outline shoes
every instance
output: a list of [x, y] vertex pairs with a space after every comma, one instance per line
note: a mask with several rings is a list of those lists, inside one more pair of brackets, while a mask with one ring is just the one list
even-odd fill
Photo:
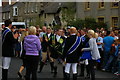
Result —
[[107, 71], [104, 69], [102, 69], [102, 71]]
[[19, 78], [22, 78], [22, 74], [19, 72], [17, 73]]
[[114, 73], [115, 75], [119, 73], [117, 72]]
[[118, 76], [120, 76], [120, 74], [115, 74]]
[[90, 74], [87, 74], [85, 78], [86, 79], [90, 79]]

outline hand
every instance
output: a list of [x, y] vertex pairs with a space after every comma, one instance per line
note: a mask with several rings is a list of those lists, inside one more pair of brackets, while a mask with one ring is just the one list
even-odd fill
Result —
[[45, 39], [46, 42], [48, 42], [48, 39]]
[[81, 51], [82, 52], [85, 50], [82, 48]]

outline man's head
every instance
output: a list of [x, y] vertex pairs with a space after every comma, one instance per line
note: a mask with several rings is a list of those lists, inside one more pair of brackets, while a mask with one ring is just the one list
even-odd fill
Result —
[[75, 27], [71, 27], [70, 30], [70, 34], [72, 34], [77, 33], [77, 29]]
[[109, 31], [107, 31], [106, 34], [106, 36], [110, 36], [111, 32]]
[[5, 27], [9, 27], [11, 30], [12, 25], [12, 21], [10, 20], [5, 20], [4, 24], [5, 22]]
[[47, 30], [46, 26], [43, 26], [42, 29], [43, 32], [46, 32], [46, 28]]
[[63, 34], [63, 30], [62, 29], [58, 29], [60, 30], [57, 30], [57, 35], [61, 36]]
[[87, 31], [84, 29], [83, 28], [80, 32], [81, 36], [82, 35], [86, 34]]
[[47, 33], [50, 34], [51, 32], [51, 28], [47, 28]]
[[2, 29], [6, 28], [5, 27], [4, 23], [3, 25], [2, 23]]

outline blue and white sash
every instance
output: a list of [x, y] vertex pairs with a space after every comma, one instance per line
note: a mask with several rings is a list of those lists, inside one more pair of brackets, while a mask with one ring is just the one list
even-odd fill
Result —
[[8, 32], [11, 32], [9, 31], [11, 30], [7, 29], [2, 33], [2, 43], [3, 43], [5, 39], [5, 35], [6, 36]]
[[75, 51], [77, 49], [81, 42], [81, 38], [77, 36], [76, 40], [74, 44], [72, 46], [68, 51], [67, 53], [68, 55]]

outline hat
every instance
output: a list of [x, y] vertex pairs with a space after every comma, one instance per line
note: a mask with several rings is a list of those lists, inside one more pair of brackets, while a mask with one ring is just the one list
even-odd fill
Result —
[[68, 26], [67, 29], [70, 29], [72, 27]]

